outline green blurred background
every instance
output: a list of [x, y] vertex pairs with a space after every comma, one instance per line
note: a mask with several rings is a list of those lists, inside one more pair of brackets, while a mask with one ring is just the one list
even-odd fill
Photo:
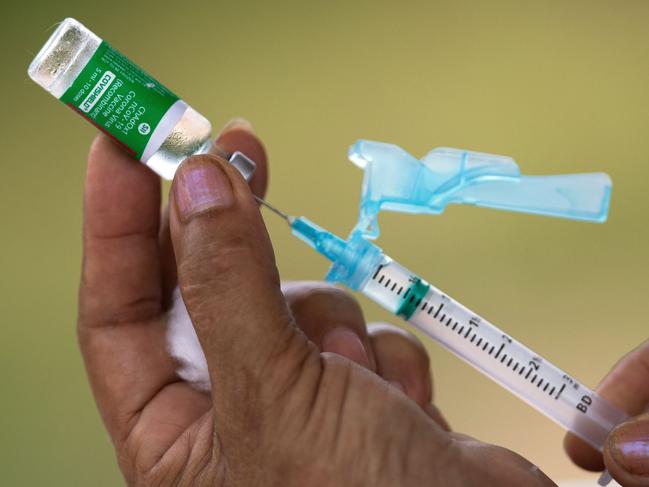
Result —
[[[355, 221], [362, 172], [346, 160], [346, 148], [359, 137], [397, 143], [418, 156], [439, 145], [512, 155], [529, 175], [605, 170], [615, 180], [610, 218], [604, 226], [465, 207], [451, 207], [439, 217], [384, 214], [380, 243], [386, 251], [592, 387], [618, 358], [649, 335], [645, 317], [649, 236], [648, 155], [649, 11], [648, 1], [432, 1], [415, 3], [366, 1], [278, 2], [125, 2], [93, 3], [64, 0], [2, 4], [3, 114], [0, 126], [4, 151], [0, 181], [2, 350], [0, 354], [0, 485], [114, 486], [123, 483], [89, 391], [75, 339], [76, 294], [80, 259], [81, 207], [85, 155], [95, 130], [29, 80], [25, 68], [58, 21], [67, 16], [77, 17], [210, 118], [216, 128], [237, 115], [250, 119], [265, 142], [271, 159], [270, 200], [283, 209], [305, 215], [335, 232], [346, 234]], [[428, 343], [435, 375], [436, 400], [455, 429], [518, 451], [556, 479], [586, 477], [563, 456], [561, 429], [433, 343]], [[282, 276], [286, 279], [320, 279], [328, 264], [290, 236], [280, 221], [267, 217]], [[361, 298], [368, 320], [391, 319], [374, 305]]]

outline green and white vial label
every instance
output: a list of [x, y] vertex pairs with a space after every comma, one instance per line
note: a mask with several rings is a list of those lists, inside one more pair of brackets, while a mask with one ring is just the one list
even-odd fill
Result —
[[81, 72], [60, 99], [104, 132], [121, 143], [138, 159], [145, 162], [156, 152], [187, 109], [187, 105], [174, 94], [105, 42], [102, 42]]

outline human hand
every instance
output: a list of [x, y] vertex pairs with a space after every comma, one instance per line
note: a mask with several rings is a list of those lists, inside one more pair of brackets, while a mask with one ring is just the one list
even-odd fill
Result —
[[645, 413], [649, 402], [649, 340], [621, 359], [612, 369], [597, 388], [597, 393], [619, 409], [636, 417], [619, 425], [611, 432], [605, 445], [603, 455], [571, 433], [567, 435], [564, 442], [565, 449], [575, 463], [585, 469], [597, 471], [606, 467], [617, 482], [626, 487], [649, 487], [649, 414]]
[[[111, 142], [101, 136], [93, 147], [89, 161], [84, 228], [84, 264], [80, 294], [79, 339], [99, 409], [116, 448], [119, 464], [131, 485], [289, 486], [294, 485], [553, 485], [537, 468], [513, 453], [447, 431], [439, 414], [429, 405], [430, 385], [427, 359], [413, 338], [386, 327], [366, 330], [359, 309], [345, 294], [312, 284], [299, 284], [282, 296], [270, 243], [251, 193], [241, 176], [224, 161], [206, 155], [184, 162], [174, 182], [170, 208], [170, 227], [160, 229], [158, 178], [120, 152]], [[207, 358], [213, 394], [205, 394], [178, 380], [165, 343], [164, 311], [176, 279], [176, 267], [181, 290]], [[240, 135], [252, 147], [236, 147], [260, 162], [260, 147]], [[250, 185], [258, 194], [264, 185], [257, 174]], [[223, 145], [234, 136], [226, 134], [220, 139]], [[383, 378], [401, 385], [396, 388]]]

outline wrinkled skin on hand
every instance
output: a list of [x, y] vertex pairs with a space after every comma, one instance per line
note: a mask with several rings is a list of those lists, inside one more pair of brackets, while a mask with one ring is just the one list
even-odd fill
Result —
[[[267, 176], [266, 157], [262, 146], [246, 122], [238, 121], [225, 128], [216, 143], [222, 150], [241, 150], [258, 162], [259, 169], [249, 186], [235, 170], [216, 154], [192, 157], [183, 163], [174, 180], [168, 210], [160, 210], [160, 184], [157, 177], [102, 135], [97, 138], [90, 153], [86, 185], [84, 223], [84, 257], [81, 283], [78, 334], [88, 373], [100, 412], [116, 449], [119, 464], [129, 485], [148, 486], [186, 485], [227, 487], [370, 486], [547, 486], [555, 485], [528, 461], [509, 451], [451, 432], [433, 403], [428, 357], [418, 340], [392, 325], [367, 325], [357, 303], [342, 291], [317, 283], [289, 283], [282, 291], [270, 241], [252, 194], [264, 194]], [[165, 340], [165, 311], [177, 282], [207, 359], [213, 394], [201, 392], [179, 380]]]

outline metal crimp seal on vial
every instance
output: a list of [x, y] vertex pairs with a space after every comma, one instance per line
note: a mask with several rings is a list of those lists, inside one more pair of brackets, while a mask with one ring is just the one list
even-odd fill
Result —
[[256, 169], [256, 163], [240, 151], [236, 151], [229, 156], [229, 161], [242, 175], [248, 182], [254, 173]]

